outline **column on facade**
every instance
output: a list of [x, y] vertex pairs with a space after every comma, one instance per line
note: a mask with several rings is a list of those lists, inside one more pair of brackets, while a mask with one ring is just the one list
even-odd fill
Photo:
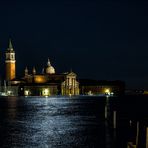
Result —
[[74, 90], [75, 89], [74, 84], [74, 78], [72, 78], [72, 91], [73, 95], [75, 95]]
[[73, 78], [71, 78], [71, 94], [73, 94]]
[[66, 95], [67, 82], [67, 77], [65, 80], [65, 84], [64, 95]]
[[76, 81], [74, 77], [74, 95], [76, 95], [76, 83], [75, 85]]
[[68, 96], [70, 93], [70, 78], [68, 78]]

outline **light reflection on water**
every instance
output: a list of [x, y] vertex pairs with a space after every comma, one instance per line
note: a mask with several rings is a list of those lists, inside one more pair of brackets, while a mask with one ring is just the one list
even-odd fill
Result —
[[0, 103], [0, 109], [1, 107], [0, 113], [1, 117], [0, 128], [0, 133], [1, 133], [0, 137], [2, 141], [0, 147], [33, 147], [54, 148], [58, 147], [62, 148], [69, 147], [69, 148], [74, 147], [97, 147], [99, 146], [103, 148], [105, 146], [104, 111], [104, 101], [100, 100], [99, 102], [94, 99], [87, 98], [85, 97], [81, 98], [77, 97], [51, 97], [47, 98], [41, 97], [35, 98], [37, 97], [26, 97], [28, 98], [23, 97], [17, 98], [14, 97], [10, 98], [1, 98]]

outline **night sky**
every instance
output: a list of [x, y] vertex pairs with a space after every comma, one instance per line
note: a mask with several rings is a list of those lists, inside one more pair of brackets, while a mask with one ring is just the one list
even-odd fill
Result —
[[23, 75], [25, 66], [26, 68], [27, 65], [31, 73], [32, 67], [35, 66], [38, 73], [41, 73], [42, 67], [46, 65], [49, 56], [52, 65], [55, 67], [57, 73], [59, 73], [72, 70], [77, 73], [79, 78], [88, 78], [102, 80], [122, 80], [126, 82], [128, 88], [148, 88], [148, 10], [148, 1], [141, 0], [137, 1], [117, 0], [101, 0], [103, 1], [95, 0], [51, 0], [43, 1], [11, 0], [0, 0], [0, 36], [1, 66], [1, 76], [4, 72], [4, 53], [8, 46], [8, 41], [11, 37], [16, 56], [17, 64], [17, 76]]

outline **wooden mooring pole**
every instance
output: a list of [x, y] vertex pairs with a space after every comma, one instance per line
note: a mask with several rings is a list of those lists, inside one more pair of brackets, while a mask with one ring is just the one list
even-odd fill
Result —
[[136, 148], [138, 148], [138, 144], [139, 136], [139, 122], [137, 120], [137, 128], [136, 141]]
[[113, 111], [113, 128], [116, 129], [116, 116], [117, 112], [115, 111]]
[[108, 115], [107, 109], [107, 105], [105, 105], [105, 119], [107, 119], [107, 113]]
[[148, 126], [146, 129], [146, 148], [148, 148]]

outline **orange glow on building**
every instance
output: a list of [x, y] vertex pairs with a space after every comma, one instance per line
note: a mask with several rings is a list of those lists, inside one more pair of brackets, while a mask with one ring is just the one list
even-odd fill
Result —
[[47, 80], [45, 76], [41, 75], [38, 75], [34, 76], [34, 82], [37, 83], [46, 83]]
[[7, 48], [5, 55], [6, 53], [5, 67], [6, 65], [6, 80], [9, 80], [7, 81], [12, 80], [15, 78], [15, 62], [16, 64], [15, 57], [15, 51], [13, 49], [12, 44], [10, 39], [9, 43], [8, 50]]
[[6, 80], [11, 80], [15, 78], [15, 62], [11, 63], [13, 62], [6, 62]]

